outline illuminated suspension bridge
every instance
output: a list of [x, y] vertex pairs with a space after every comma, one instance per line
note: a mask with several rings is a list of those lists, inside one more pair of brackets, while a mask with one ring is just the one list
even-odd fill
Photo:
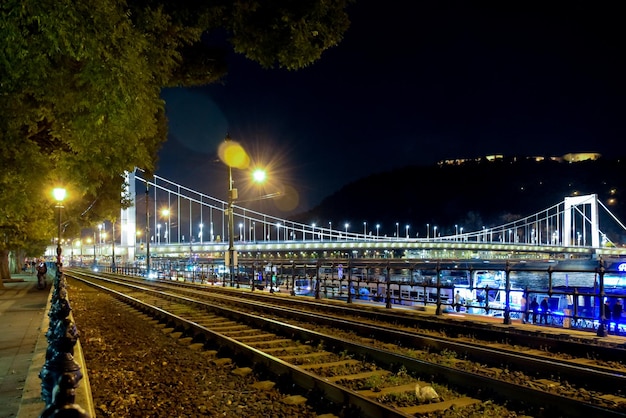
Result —
[[[350, 231], [347, 224], [342, 228], [330, 223], [322, 225], [301, 223], [256, 211], [237, 204], [236, 200], [224, 201], [191, 189], [158, 176], [147, 180], [138, 171], [128, 174], [128, 194], [133, 200], [133, 205], [121, 213], [121, 238], [118, 242], [98, 240], [92, 251], [88, 246], [81, 248], [81, 256], [94, 258], [113, 254], [125, 263], [146, 257], [182, 257], [203, 256], [228, 258], [230, 244], [234, 250], [234, 255], [258, 252], [326, 255], [341, 252], [363, 257], [382, 257], [388, 252], [403, 252], [415, 257], [473, 257], [478, 253], [487, 257], [497, 254], [561, 254], [577, 256], [626, 255], [626, 249], [617, 247], [602, 230], [599, 221], [600, 210], [609, 215], [609, 219], [626, 232], [625, 227], [595, 195], [565, 197], [563, 201], [533, 214], [501, 225], [486, 227], [473, 231], [456, 230], [454, 234], [442, 235], [435, 226], [424, 238], [402, 237], [399, 229], [392, 237], [364, 229], [358, 232]], [[144, 194], [143, 204], [138, 204], [139, 198]], [[228, 217], [232, 206], [232, 222]]]

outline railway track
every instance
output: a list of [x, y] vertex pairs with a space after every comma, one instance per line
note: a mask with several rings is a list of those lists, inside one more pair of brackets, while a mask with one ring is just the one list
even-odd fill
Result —
[[[255, 294], [254, 300], [234, 296], [231, 292], [200, 292], [197, 288], [175, 289], [167, 283], [167, 290], [151, 287], [148, 282], [123, 283], [117, 278], [105, 286], [118, 289], [117, 297], [157, 318], [162, 323], [194, 340], [216, 344], [236, 356], [249, 359], [251, 363], [318, 395], [346, 409], [358, 411], [361, 416], [415, 416], [440, 413], [449, 409], [474, 411], [493, 401], [505, 403], [511, 408], [536, 415], [544, 413], [553, 416], [623, 416], [623, 400], [616, 389], [623, 386], [624, 376], [620, 373], [547, 358], [536, 353], [506, 352], [503, 348], [422, 335], [402, 325], [391, 327], [385, 318], [365, 321], [362, 312], [352, 319], [331, 314], [328, 305], [325, 314], [318, 311], [307, 312], [301, 306], [290, 308], [288, 298], [278, 298]], [[81, 274], [70, 272], [67, 276], [91, 280]], [[590, 382], [600, 382], [591, 389], [583, 387]], [[275, 306], [278, 299], [286, 306]]]

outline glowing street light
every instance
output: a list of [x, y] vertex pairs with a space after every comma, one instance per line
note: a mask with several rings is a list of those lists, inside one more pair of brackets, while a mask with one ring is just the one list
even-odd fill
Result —
[[379, 232], [380, 224], [376, 224], [376, 234], [377, 240], [379, 236]]
[[203, 241], [203, 223], [200, 223], [199, 226], [199, 239], [201, 245]]
[[406, 228], [406, 238], [409, 239], [409, 225], [406, 225], [405, 230]]
[[396, 238], [399, 239], [399, 224], [400, 223], [396, 222]]
[[348, 238], [348, 231], [349, 223], [345, 223], [344, 226], [345, 227], [346, 241]]
[[243, 228], [243, 224], [241, 223], [239, 223], [239, 241], [242, 241], [243, 239], [242, 234]]

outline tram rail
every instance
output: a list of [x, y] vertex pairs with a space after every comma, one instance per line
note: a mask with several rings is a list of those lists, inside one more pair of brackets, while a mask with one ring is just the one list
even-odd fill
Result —
[[[330, 379], [326, 376], [317, 377], [308, 371], [309, 367], [298, 367], [248, 344], [200, 325], [195, 313], [187, 318], [165, 309], [161, 298], [166, 297], [177, 302], [197, 306], [197, 311], [209, 309], [245, 323], [281, 335], [291, 336], [282, 340], [313, 341], [324, 341], [324, 345], [333, 347], [340, 352], [346, 351], [359, 358], [365, 358], [379, 366], [389, 367], [392, 374], [394, 365], [402, 364], [409, 372], [421, 375], [434, 376], [457, 387], [475, 391], [477, 385], [485, 393], [495, 394], [498, 398], [543, 409], [553, 409], [569, 416], [583, 416], [591, 413], [606, 416], [624, 416], [620, 410], [620, 398], [609, 390], [624, 386], [624, 377], [622, 373], [588, 365], [582, 366], [554, 359], [546, 359], [539, 356], [504, 351], [501, 347], [494, 348], [409, 332], [409, 328], [416, 328], [415, 322], [411, 323], [398, 312], [393, 314], [370, 311], [363, 306], [354, 307], [336, 306], [331, 303], [309, 302], [310, 308], [318, 311], [303, 312], [303, 303], [299, 299], [297, 308], [287, 306], [294, 298], [280, 298], [257, 294], [251, 300], [252, 292], [246, 292], [244, 300], [231, 289], [203, 287], [213, 291], [203, 297], [211, 297], [211, 303], [200, 299], [202, 287], [187, 288], [186, 295], [173, 295], [171, 283], [158, 283], [159, 287], [167, 284], [167, 293], [162, 289], [148, 288], [155, 284], [140, 280], [138, 284], [125, 283], [125, 288], [148, 293], [153, 299], [158, 295], [161, 307], [124, 294], [130, 291], [117, 292], [116, 296], [130, 304], [196, 336], [201, 334], [212, 340], [220, 339], [220, 344], [281, 375], [289, 374], [295, 383], [307, 389], [322, 388], [327, 397], [335, 402], [348, 402], [353, 407], [375, 411], [372, 416], [414, 416], [419, 410], [391, 410], [406, 415], [389, 415], [388, 406], [375, 407], [365, 403], [366, 396], [354, 396], [354, 391], [333, 383], [342, 381], [342, 377]], [[521, 385], [486, 375], [413, 358], [404, 354], [343, 338], [333, 337], [324, 333], [275, 319], [281, 317], [297, 318], [301, 323], [317, 322], [334, 329], [349, 328], [358, 335], [382, 341], [388, 346], [391, 340], [396, 347], [419, 347], [429, 350], [452, 351], [491, 370], [502, 363], [512, 368], [529, 370], [538, 374], [541, 369], [546, 376], [552, 373], [575, 384], [585, 382], [594, 389], [596, 398], [585, 401], [554, 393], [545, 388], [561, 385], [559, 381], [550, 382], [547, 377], [539, 376], [534, 385]], [[244, 304], [247, 310], [255, 309], [253, 313], [227, 308], [222, 304]], [[337, 318], [338, 313], [351, 309], [356, 318]], [[85, 275], [72, 272], [68, 276], [77, 278]], [[326, 314], [321, 314], [319, 308], [326, 309]], [[123, 286], [116, 277], [116, 286]], [[374, 319], [383, 323], [373, 325]], [[275, 307], [280, 300], [283, 306]]]

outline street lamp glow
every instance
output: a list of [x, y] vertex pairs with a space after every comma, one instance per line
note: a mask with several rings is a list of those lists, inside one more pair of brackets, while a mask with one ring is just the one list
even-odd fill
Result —
[[58, 202], [61, 203], [65, 200], [66, 194], [66, 189], [58, 187], [59, 188], [54, 188], [52, 192], [53, 194], [54, 199]]
[[265, 170], [258, 168], [252, 172], [252, 177], [254, 182], [258, 183], [262, 183], [266, 180], [267, 176]]
[[379, 235], [379, 232], [380, 224], [376, 224], [376, 231], [377, 231], [376, 236], [378, 239]]

